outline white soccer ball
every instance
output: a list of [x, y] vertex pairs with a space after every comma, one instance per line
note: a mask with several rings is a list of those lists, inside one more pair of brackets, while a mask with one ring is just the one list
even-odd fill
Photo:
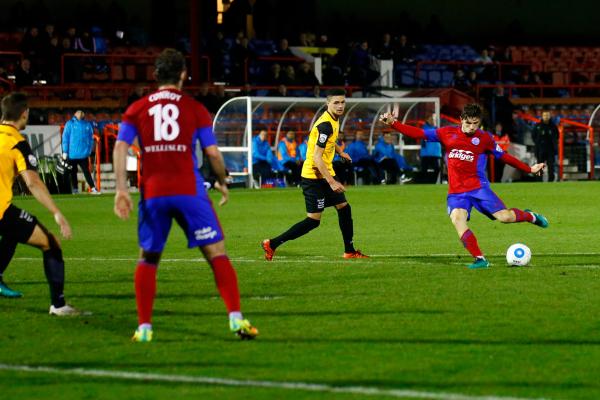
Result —
[[509, 265], [514, 266], [526, 266], [530, 262], [531, 258], [531, 251], [527, 245], [521, 243], [517, 243], [510, 246], [507, 251], [506, 255], [506, 259]]

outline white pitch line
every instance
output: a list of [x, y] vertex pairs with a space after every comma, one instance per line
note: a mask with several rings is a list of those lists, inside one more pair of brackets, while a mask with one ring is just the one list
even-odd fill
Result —
[[386, 389], [369, 386], [335, 386], [323, 384], [303, 382], [286, 382], [251, 380], [243, 380], [202, 376], [180, 375], [119, 371], [76, 368], [72, 369], [63, 369], [41, 366], [0, 364], [0, 370], [19, 372], [38, 373], [119, 379], [126, 380], [168, 382], [237, 387], [252, 387], [272, 389], [283, 389], [327, 393], [334, 393], [353, 394], [373, 396], [383, 396], [399, 398], [411, 398], [441, 400], [546, 400], [542, 398], [522, 398], [491, 395], [477, 396], [456, 393], [432, 392], [414, 390], [392, 389]]

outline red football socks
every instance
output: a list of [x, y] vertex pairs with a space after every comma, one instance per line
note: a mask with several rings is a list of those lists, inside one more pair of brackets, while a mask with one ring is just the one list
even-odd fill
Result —
[[138, 318], [139, 324], [151, 324], [151, 320], [154, 300], [156, 293], [156, 279], [157, 265], [139, 261], [135, 271], [135, 283], [136, 299], [138, 314]]
[[240, 296], [238, 286], [236, 273], [229, 259], [226, 255], [220, 255], [209, 261], [213, 270], [216, 285], [226, 306], [228, 312], [240, 312]]
[[473, 257], [482, 257], [483, 255], [478, 245], [477, 239], [470, 229], [463, 233], [460, 239], [466, 249], [470, 252]]
[[534, 219], [533, 215], [529, 212], [523, 211], [519, 209], [513, 208], [510, 209], [515, 213], [516, 219], [515, 223], [516, 222], [529, 222], [533, 223]]

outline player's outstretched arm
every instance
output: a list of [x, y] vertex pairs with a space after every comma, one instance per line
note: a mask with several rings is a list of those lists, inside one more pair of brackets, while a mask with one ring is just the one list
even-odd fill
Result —
[[132, 201], [128, 191], [127, 182], [126, 159], [129, 145], [126, 141], [117, 140], [113, 153], [113, 159], [116, 182], [116, 190], [114, 204], [114, 212], [120, 219], [127, 220], [133, 208]]
[[418, 128], [408, 125], [400, 123], [393, 115], [392, 113], [385, 113], [380, 116], [379, 121], [391, 127], [395, 130], [409, 137], [416, 139], [421, 139], [425, 138], [425, 133], [423, 129]]
[[505, 163], [509, 165], [526, 173], [531, 173], [537, 175], [541, 175], [545, 167], [545, 163], [540, 163], [530, 166], [521, 161], [513, 156], [507, 153], [503, 153], [500, 159]]
[[72, 230], [66, 218], [62, 214], [54, 202], [46, 186], [36, 171], [28, 170], [23, 170], [20, 174], [23, 178], [28, 188], [36, 199], [37, 200], [52, 213], [55, 221], [59, 226], [61, 233], [64, 238], [69, 239], [72, 237]]
[[226, 204], [228, 200], [228, 190], [226, 180], [226, 172], [223, 158], [221, 153], [216, 145], [212, 145], [206, 147], [204, 151], [215, 174], [217, 178], [217, 181], [214, 187], [221, 193], [221, 200], [219, 201], [219, 205], [222, 206]]

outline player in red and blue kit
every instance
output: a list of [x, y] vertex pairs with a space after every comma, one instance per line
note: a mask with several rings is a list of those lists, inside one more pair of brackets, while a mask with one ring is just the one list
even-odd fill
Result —
[[159, 86], [158, 90], [133, 103], [126, 111], [123, 117], [114, 151], [114, 165], [117, 182], [114, 208], [116, 215], [122, 219], [127, 219], [132, 209], [132, 201], [127, 189], [126, 176], [126, 159], [128, 148], [137, 139], [142, 155], [141, 162], [142, 166], [138, 223], [138, 234], [141, 253], [135, 272], [135, 286], [139, 325], [132, 339], [139, 342], [148, 342], [152, 340], [151, 318], [156, 289], [156, 272], [172, 223], [173, 218], [186, 234], [189, 248], [199, 247], [212, 268], [217, 286], [229, 313], [230, 329], [243, 339], [252, 339], [258, 335], [258, 330], [243, 318], [240, 309], [240, 298], [236, 274], [225, 251], [223, 232], [203, 183], [195, 153], [196, 146], [199, 142], [217, 177], [216, 187], [222, 195], [220, 205], [226, 204], [228, 197], [223, 159], [212, 131], [212, 121], [205, 107], [180, 91], [187, 76], [185, 59], [181, 53], [172, 49], [165, 49], [155, 61], [155, 73]]
[[478, 104], [467, 104], [461, 114], [461, 126], [453, 126], [425, 130], [402, 124], [396, 120], [391, 113], [382, 114], [379, 120], [405, 135], [417, 139], [441, 142], [445, 149], [445, 157], [448, 168], [449, 191], [447, 199], [448, 213], [462, 243], [475, 259], [468, 267], [472, 269], [489, 267], [489, 263], [478, 246], [477, 239], [467, 224], [473, 207], [490, 218], [504, 223], [529, 222], [544, 228], [548, 227], [548, 221], [543, 215], [527, 210], [522, 210], [514, 208], [508, 209], [501, 200], [491, 189], [486, 174], [486, 166], [488, 154], [526, 173], [541, 174], [546, 164], [542, 163], [529, 166], [502, 150], [495, 142], [491, 134], [480, 129], [483, 110]]

